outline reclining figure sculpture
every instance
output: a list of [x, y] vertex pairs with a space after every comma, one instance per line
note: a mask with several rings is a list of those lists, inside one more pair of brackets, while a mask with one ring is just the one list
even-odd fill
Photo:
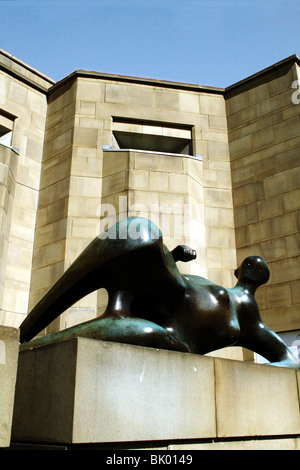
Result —
[[[217, 285], [204, 278], [193, 275], [182, 275], [176, 266], [177, 261], [190, 261], [196, 258], [196, 252], [182, 244], [171, 251], [164, 245], [161, 232], [149, 219], [135, 217], [121, 221], [93, 240], [35, 307], [20, 326], [21, 350], [32, 347], [74, 337], [84, 337], [198, 354], [202, 355], [229, 346], [241, 346], [256, 352], [268, 360], [272, 365], [299, 368], [299, 361], [294, 357], [280, 337], [262, 322], [255, 296], [256, 289], [269, 280], [269, 267], [260, 256], [247, 257], [235, 272], [237, 282], [234, 288], [225, 288]], [[107, 308], [102, 316], [55, 333], [32, 339], [69, 307], [86, 295], [100, 288], [106, 288], [109, 298]]]

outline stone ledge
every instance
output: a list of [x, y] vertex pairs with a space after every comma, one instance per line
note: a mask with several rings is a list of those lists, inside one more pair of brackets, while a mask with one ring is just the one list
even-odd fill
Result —
[[203, 161], [203, 156], [201, 155], [195, 154], [193, 155], [177, 153], [164, 152], [145, 150], [125, 148], [121, 148], [119, 149], [115, 148], [111, 148], [108, 146], [104, 145], [103, 148], [103, 152], [120, 153], [124, 152], [126, 153], [130, 152], [131, 153], [138, 153], [152, 155], [167, 156], [193, 159], [191, 160]]
[[300, 450], [300, 436], [272, 436], [271, 438], [265, 436], [262, 438], [238, 439], [223, 439], [217, 440], [213, 439], [175, 441], [142, 442], [112, 443], [80, 444], [57, 444], [21, 443], [13, 442], [10, 447], [10, 450], [93, 450], [107, 451], [109, 454], [113, 451], [124, 452], [132, 451], [133, 456], [135, 452], [144, 451], [151, 451], [155, 456], [155, 452], [162, 453], [166, 451], [182, 452], [183, 454], [190, 452], [209, 450], [217, 451], [224, 450]]
[[295, 370], [222, 359], [81, 338], [66, 341], [21, 352], [19, 358], [12, 437], [15, 442], [32, 442], [64, 444], [113, 443], [207, 439], [238, 438], [284, 436], [294, 438], [300, 434], [299, 393], [297, 384], [300, 380], [300, 373]]

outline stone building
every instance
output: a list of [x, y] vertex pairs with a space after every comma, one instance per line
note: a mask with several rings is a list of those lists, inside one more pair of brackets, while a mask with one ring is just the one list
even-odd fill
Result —
[[[300, 59], [292, 56], [225, 89], [190, 84], [114, 75], [78, 70], [57, 83], [4, 51], [0, 51], [0, 176], [1, 180], [0, 207], [0, 325], [18, 327], [28, 313], [94, 237], [110, 222], [136, 214], [149, 217], [162, 228], [166, 245], [170, 248], [182, 243], [196, 249], [198, 255], [194, 263], [178, 264], [181, 272], [198, 274], [226, 287], [235, 285], [234, 270], [247, 255], [261, 255], [268, 263], [272, 275], [268, 284], [258, 290], [257, 297], [264, 322], [283, 337], [296, 351], [300, 338], [300, 94], [297, 87], [300, 83]], [[63, 314], [47, 328], [47, 332], [57, 331], [100, 315], [105, 309], [106, 293], [102, 290], [88, 295]], [[250, 358], [246, 351], [239, 351], [240, 358]]]

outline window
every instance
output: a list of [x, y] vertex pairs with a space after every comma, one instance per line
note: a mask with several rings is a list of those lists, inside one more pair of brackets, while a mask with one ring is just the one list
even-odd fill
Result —
[[2, 110], [0, 110], [0, 144], [6, 146], [11, 146], [13, 128], [15, 117], [8, 113]]
[[112, 128], [113, 132], [112, 139], [112, 148], [123, 149], [132, 149], [159, 152], [182, 154], [193, 155], [192, 134], [192, 127], [185, 125], [175, 125], [171, 123], [164, 123], [152, 121], [135, 120], [123, 118], [113, 118]]

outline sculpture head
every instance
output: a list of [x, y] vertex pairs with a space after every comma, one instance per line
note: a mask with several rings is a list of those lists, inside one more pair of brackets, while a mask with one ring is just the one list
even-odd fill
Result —
[[270, 276], [270, 272], [267, 263], [261, 257], [257, 256], [250, 256], [245, 259], [242, 263], [240, 267], [236, 269], [234, 273], [238, 281], [246, 283], [253, 284], [258, 287], [268, 282]]

